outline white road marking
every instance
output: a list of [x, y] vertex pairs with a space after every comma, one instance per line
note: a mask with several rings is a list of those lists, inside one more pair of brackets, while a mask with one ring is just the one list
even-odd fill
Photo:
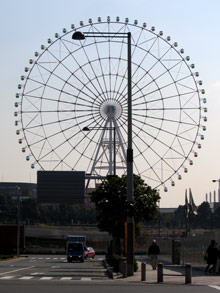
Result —
[[43, 275], [45, 273], [41, 272], [34, 272], [36, 273], [31, 273], [31, 275]]
[[60, 268], [60, 266], [52, 266], [51, 268], [53, 269], [58, 268]]
[[15, 270], [6, 272], [0, 273], [0, 275], [3, 275], [15, 272], [28, 269], [35, 267], [33, 266], [29, 266], [31, 267], [27, 267]]
[[5, 277], [0, 277], [1, 280], [6, 279], [4, 280], [8, 279], [6, 280], [14, 278], [16, 276], [3, 276]]
[[52, 277], [44, 277], [40, 278], [40, 280], [50, 280], [54, 278]]
[[19, 279], [21, 280], [29, 280], [33, 278], [33, 276], [24, 276]]
[[81, 281], [90, 281], [91, 279], [91, 277], [81, 277]]
[[54, 258], [52, 259], [57, 260], [59, 258]]
[[213, 288], [220, 291], [220, 286], [214, 285], [209, 285], [209, 287]]
[[62, 281], [68, 280], [72, 280], [72, 277], [63, 277], [59, 280], [64, 280]]
[[46, 260], [49, 260], [51, 258], [47, 257]]

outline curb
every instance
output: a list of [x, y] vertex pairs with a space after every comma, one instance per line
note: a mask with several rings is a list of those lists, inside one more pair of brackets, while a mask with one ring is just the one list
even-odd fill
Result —
[[106, 259], [104, 259], [103, 262], [103, 266], [105, 267], [108, 277], [112, 279], [116, 279], [123, 278], [123, 274], [119, 272], [115, 272], [113, 267], [109, 266], [106, 261]]

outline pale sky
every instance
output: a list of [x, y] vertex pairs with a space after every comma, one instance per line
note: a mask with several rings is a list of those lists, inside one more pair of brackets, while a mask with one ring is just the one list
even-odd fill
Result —
[[36, 1], [30, 0], [0, 0], [1, 53], [0, 58], [1, 84], [0, 131], [1, 135], [0, 154], [0, 180], [15, 182], [36, 182], [36, 170], [30, 169], [30, 163], [25, 160], [25, 156], [21, 151], [16, 132], [14, 112], [15, 94], [18, 90], [17, 86], [20, 82], [20, 76], [24, 74], [24, 69], [28, 64], [28, 60], [34, 57], [34, 52], [40, 50], [41, 44], [45, 44], [48, 38], [53, 38], [56, 32], [61, 33], [63, 28], [69, 28], [73, 22], [77, 27], [81, 19], [87, 24], [89, 18], [96, 20], [100, 16], [105, 20], [109, 15], [113, 20], [118, 16], [122, 20], [128, 17], [131, 24], [136, 19], [141, 23], [145, 22], [150, 26], [155, 26], [158, 33], [161, 29], [165, 35], [171, 36], [173, 40], [177, 41], [180, 48], [184, 48], [186, 56], [190, 56], [200, 74], [200, 78], [203, 82], [203, 86], [206, 91], [208, 114], [207, 112], [208, 122], [206, 123], [207, 131], [203, 133], [205, 137], [204, 141], [201, 141], [202, 147], [198, 152], [198, 158], [193, 158], [194, 166], [187, 166], [190, 171], [186, 174], [182, 173], [182, 181], [176, 180], [175, 188], [167, 185], [169, 190], [165, 193], [161, 187], [161, 207], [176, 207], [185, 201], [185, 189], [191, 188], [195, 203], [199, 206], [205, 199], [205, 194], [218, 189], [218, 183], [213, 183], [212, 179], [220, 179], [220, 89], [220, 20], [219, 16], [220, 10], [220, 0], [187, 0], [183, 1], [175, 0], [138, 0], [134, 1], [126, 0], [113, 0], [109, 1], [97, 0], [74, 1], [62, 0], [40, 0]]

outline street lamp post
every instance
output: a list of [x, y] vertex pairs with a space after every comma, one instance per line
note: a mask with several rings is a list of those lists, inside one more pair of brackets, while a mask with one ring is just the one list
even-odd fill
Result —
[[[127, 86], [127, 104], [128, 110], [127, 123], [127, 137], [128, 141], [127, 148], [127, 199], [128, 203], [132, 203], [134, 198], [133, 193], [133, 160], [132, 137], [132, 87], [131, 64], [131, 32], [124, 33], [102, 32], [83, 32], [77, 31], [72, 35], [72, 39], [77, 40], [83, 40], [88, 37], [107, 38], [111, 37], [114, 38], [127, 38], [127, 77], [128, 81]], [[127, 275], [131, 277], [134, 273], [134, 234], [135, 236], [134, 229], [134, 219], [132, 215], [127, 218]]]
[[21, 190], [20, 186], [15, 187], [17, 188], [17, 256], [21, 255], [20, 254], [20, 206], [21, 208], [20, 203], [20, 190]]
[[218, 200], [217, 200], [219, 203], [220, 199], [220, 179], [213, 179], [212, 181], [213, 183], [218, 182], [219, 183], [218, 192]]

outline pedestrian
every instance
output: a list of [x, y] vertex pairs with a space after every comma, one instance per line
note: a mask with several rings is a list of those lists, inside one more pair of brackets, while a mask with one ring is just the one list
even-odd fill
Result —
[[153, 240], [151, 245], [150, 246], [148, 250], [148, 256], [150, 257], [151, 265], [153, 270], [156, 270], [157, 265], [158, 261], [158, 256], [160, 252], [160, 249], [156, 242], [156, 240]]
[[216, 269], [217, 259], [219, 256], [219, 251], [217, 247], [217, 242], [215, 240], [211, 240], [211, 242], [207, 249], [206, 253], [207, 265], [205, 269], [205, 272], [214, 273], [216, 273]]

